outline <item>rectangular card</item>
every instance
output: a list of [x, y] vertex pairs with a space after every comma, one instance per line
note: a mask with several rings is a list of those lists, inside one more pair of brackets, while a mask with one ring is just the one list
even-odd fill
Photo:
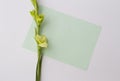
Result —
[[[100, 27], [92, 23], [90, 23], [84, 20], [78, 19], [75, 18], [64, 14], [46, 7], [41, 7], [42, 13], [46, 14], [45, 15], [45, 20], [43, 24], [42, 25], [42, 34], [47, 36], [48, 40], [48, 48], [43, 51], [44, 53], [44, 55], [48, 56], [62, 62], [79, 68], [86, 69], [88, 68], [90, 61], [92, 55], [98, 38], [100, 33], [101, 29]], [[24, 42], [23, 47], [30, 50], [31, 51], [37, 52], [36, 43], [34, 40], [34, 30], [35, 24], [33, 23], [26, 37]]]

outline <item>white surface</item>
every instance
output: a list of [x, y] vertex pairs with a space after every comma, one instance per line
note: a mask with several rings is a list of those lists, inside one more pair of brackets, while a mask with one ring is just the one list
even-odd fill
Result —
[[[120, 28], [120, 1], [118, 0], [41, 0], [42, 4], [54, 9], [58, 11], [60, 11], [78, 18], [83, 19], [88, 21], [102, 26], [102, 31], [99, 40], [95, 49], [94, 54], [91, 61], [89, 69], [87, 71], [83, 71], [82, 69], [75, 68], [56, 61], [50, 58], [46, 57], [44, 59], [43, 64], [43, 68], [42, 81], [120, 81]], [[30, 0], [1, 0], [0, 3], [0, 56], [0, 81], [36, 81], [34, 80], [35, 72], [35, 65], [37, 58], [36, 59], [36, 54], [30, 52], [26, 50], [21, 47], [22, 43], [23, 42], [31, 23], [32, 19], [28, 12], [32, 9], [32, 4], [31, 6]]]

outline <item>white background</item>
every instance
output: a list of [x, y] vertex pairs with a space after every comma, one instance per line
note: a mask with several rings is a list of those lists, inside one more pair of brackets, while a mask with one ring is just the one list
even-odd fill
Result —
[[[99, 39], [97, 44], [90, 64], [89, 69], [85, 71], [81, 69], [73, 67], [70, 66], [62, 63], [50, 58], [46, 57], [44, 57], [43, 64], [42, 81], [120, 81], [120, 1], [118, 0], [41, 0], [41, 4], [54, 9], [63, 13], [71, 15], [77, 18], [83, 19], [92, 23], [94, 23], [98, 25], [101, 25], [102, 29]], [[28, 30], [29, 30], [32, 20], [31, 16], [29, 15], [29, 11], [33, 8], [31, 2], [30, 4], [30, 0], [0, 0], [0, 81], [35, 81], [35, 66], [37, 59], [36, 54], [22, 48], [22, 44], [26, 35]]]

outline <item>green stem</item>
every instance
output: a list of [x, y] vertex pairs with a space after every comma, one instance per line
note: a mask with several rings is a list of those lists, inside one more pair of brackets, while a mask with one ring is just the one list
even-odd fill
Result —
[[41, 49], [42, 48], [38, 47], [38, 59], [36, 69], [36, 81], [41, 81], [41, 74], [42, 62], [42, 57], [43, 57], [41, 53]]
[[40, 35], [40, 26], [37, 26], [38, 30], [38, 34]]
[[[38, 58], [36, 68], [36, 81], [41, 81], [41, 74], [42, 60], [42, 56], [43, 58], [42, 52], [41, 54], [42, 48], [40, 46], [37, 46], [38, 50]], [[41, 29], [40, 31], [41, 21], [39, 24], [37, 21], [37, 16], [39, 16], [39, 8], [37, 0], [31, 0], [35, 9], [36, 13], [34, 15], [34, 19], [36, 23], [35, 34], [35, 36], [38, 35], [42, 34], [40, 33]], [[38, 45], [38, 43], [36, 44]]]

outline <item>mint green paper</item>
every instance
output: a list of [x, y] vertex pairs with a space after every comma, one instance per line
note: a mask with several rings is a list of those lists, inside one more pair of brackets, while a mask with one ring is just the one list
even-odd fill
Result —
[[[48, 44], [49, 44], [48, 48], [43, 51], [45, 55], [55, 59], [64, 63], [67, 64], [80, 68], [85, 69], [87, 69], [89, 65], [90, 61], [92, 55], [98, 38], [100, 33], [100, 27], [96, 25], [83, 20], [77, 19], [75, 18], [64, 14], [53, 10], [45, 7], [41, 7], [42, 11], [45, 15], [45, 20], [42, 27], [43, 27], [42, 31], [43, 31], [42, 33], [47, 36], [48, 40]], [[23, 47], [31, 51], [37, 52], [36, 51], [36, 43], [34, 40], [34, 30], [35, 24], [33, 23], [26, 37], [24, 42]]]

